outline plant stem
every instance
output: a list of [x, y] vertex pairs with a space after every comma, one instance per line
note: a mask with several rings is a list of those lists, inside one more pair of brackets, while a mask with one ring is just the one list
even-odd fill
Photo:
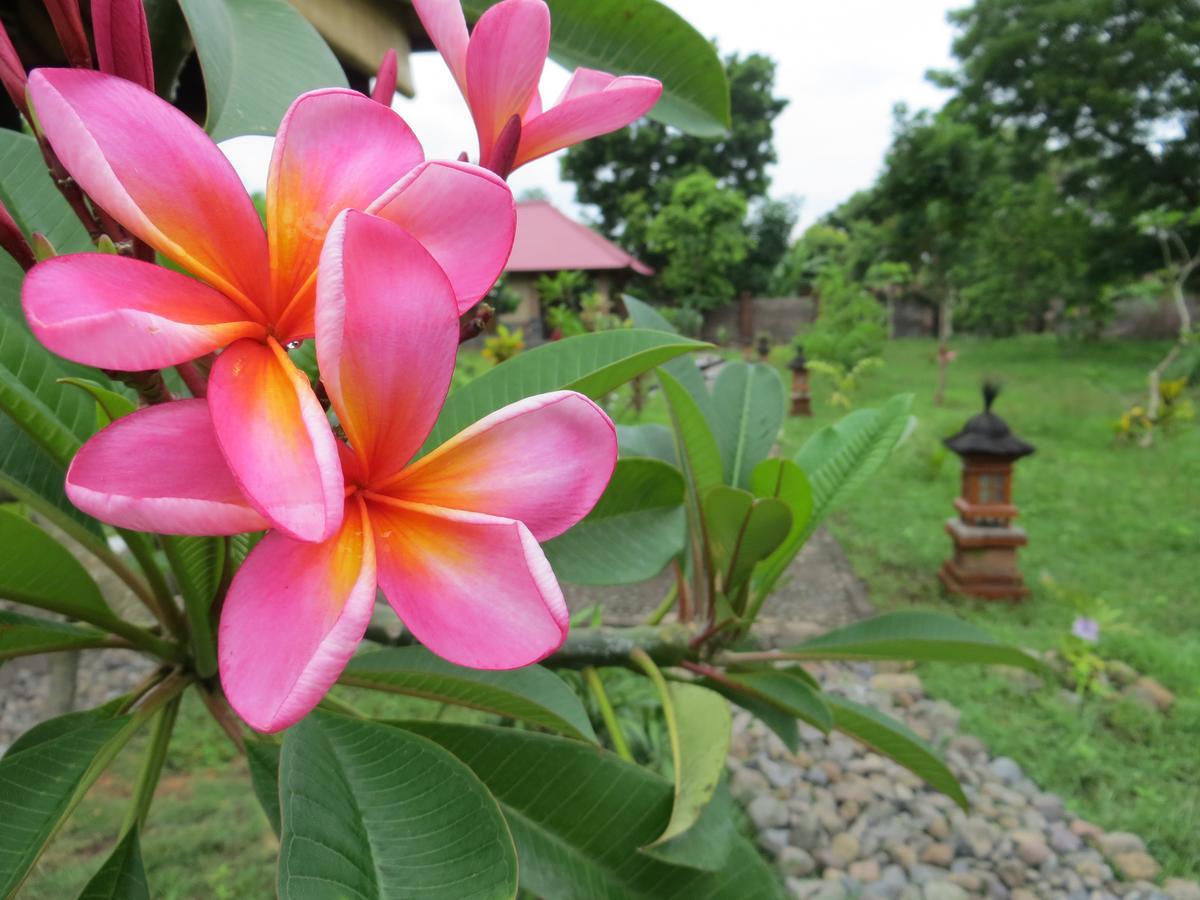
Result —
[[199, 696], [214, 719], [231, 740], [241, 753], [245, 753], [245, 739], [241, 731], [239, 721], [223, 696], [206, 689], [200, 689]]
[[143, 572], [152, 593], [153, 603], [143, 601], [161, 624], [179, 639], [187, 639], [187, 628], [175, 604], [173, 595], [160, 568], [154, 557], [154, 546], [151, 538], [143, 533], [117, 529]]
[[634, 760], [597, 670], [593, 666], [588, 666], [583, 669], [582, 674], [589, 689], [595, 698], [600, 709], [603, 720], [611, 738], [615, 752], [623, 759], [629, 762], [634, 762]]
[[679, 588], [678, 581], [675, 581], [661, 603], [650, 615], [645, 621], [645, 625], [653, 626], [660, 624], [665, 617], [675, 605], [679, 596]]
[[166, 757], [182, 698], [182, 693], [176, 693], [156, 715], [154, 726], [134, 791], [133, 797], [120, 831], [121, 837], [134, 827], [140, 828], [144, 825]]

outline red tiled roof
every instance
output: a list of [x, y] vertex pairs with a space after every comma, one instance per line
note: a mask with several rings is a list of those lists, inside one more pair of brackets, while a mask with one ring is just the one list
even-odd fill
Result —
[[639, 274], [652, 276], [653, 270], [590, 228], [574, 221], [546, 201], [518, 202], [515, 243], [505, 271], [512, 272], [545, 272], [565, 270], [580, 270], [584, 271], [630, 269]]

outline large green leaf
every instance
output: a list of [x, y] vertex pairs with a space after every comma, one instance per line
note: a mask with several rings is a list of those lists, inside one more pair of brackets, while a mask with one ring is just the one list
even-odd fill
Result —
[[85, 713], [71, 714], [43, 724], [14, 744], [0, 762], [0, 879], [0, 896], [11, 897], [23, 882], [50, 840], [79, 802], [88, 789], [136, 728], [136, 721], [130, 716], [112, 716], [112, 706]]
[[179, 0], [195, 43], [203, 73], [208, 106], [205, 128], [216, 142], [243, 134], [275, 134], [286, 109], [299, 94], [322, 87], [346, 86], [345, 76], [332, 51], [309, 22], [285, 0]]
[[683, 549], [685, 540], [684, 482], [677, 468], [647, 457], [619, 460], [610, 483], [597, 505], [588, 516], [564, 534], [546, 543], [543, 548], [559, 579], [567, 582], [585, 584], [626, 584], [654, 577]]
[[1008, 665], [1040, 670], [1043, 664], [1032, 656], [1014, 647], [1003, 644], [981, 629], [956, 617], [926, 611], [900, 611], [877, 616], [826, 633], [786, 650], [798, 658], [815, 659], [904, 660]]
[[[666, 362], [661, 366], [677, 380], [691, 396], [715, 436], [720, 433], [720, 422], [703, 373], [693, 358], [684, 356]], [[629, 295], [622, 295], [622, 299], [634, 328], [654, 330], [677, 335], [678, 331], [652, 306]]]
[[774, 498], [756, 498], [747, 491], [719, 484], [704, 494], [703, 505], [711, 555], [719, 589], [733, 602], [759, 562], [774, 552], [788, 534], [792, 521], [791, 513], [786, 503]]
[[595, 400], [636, 376], [684, 353], [707, 346], [699, 342], [655, 331], [621, 329], [587, 334], [545, 344], [517, 356], [492, 369], [450, 394], [433, 430], [420, 452], [427, 452], [484, 416], [510, 403], [536, 394], [564, 389], [576, 390]]
[[[59, 254], [78, 252], [92, 249], [88, 233], [55, 185], [37, 143], [31, 136], [12, 130], [0, 129], [0, 198], [26, 237], [37, 231], [46, 236]], [[19, 307], [12, 297], [5, 297], [4, 304], [8, 312], [19, 314]], [[3, 253], [5, 263], [15, 264]]]
[[[663, 96], [649, 116], [695, 136], [712, 137], [723, 135], [730, 127], [729, 89], [723, 66], [712, 44], [676, 13], [658, 0], [548, 0], [552, 17], [551, 57], [568, 69], [580, 66], [620, 74], [635, 74], [656, 77], [664, 84]], [[475, 18], [496, 0], [464, 0], [464, 6]]]
[[197, 672], [201, 677], [211, 677], [217, 670], [215, 648], [210, 636], [214, 631], [211, 616], [211, 606], [222, 578], [226, 563], [225, 556], [226, 543], [222, 538], [191, 536], [165, 536], [162, 542], [184, 601], [184, 608], [193, 638], [192, 644], [195, 652]]
[[74, 649], [80, 649], [103, 646], [109, 636], [102, 632], [65, 623], [0, 610], [0, 660], [27, 655]]
[[130, 829], [118, 843], [101, 868], [80, 893], [79, 900], [151, 900], [141, 854], [138, 830], [135, 826]]
[[833, 715], [825, 701], [825, 695], [801, 668], [763, 668], [758, 670], [727, 673], [726, 677], [742, 691], [777, 708], [791, 716], [802, 720], [824, 732], [828, 732], [834, 725]]
[[726, 865], [735, 842], [737, 817], [734, 801], [730, 794], [726, 778], [723, 773], [721, 779], [712, 797], [704, 807], [697, 821], [685, 832], [667, 842], [643, 848], [642, 852], [668, 864], [716, 872], [721, 870]]
[[667, 865], [637, 850], [660, 835], [670, 818], [673, 794], [671, 783], [612, 754], [566, 739], [501, 728], [411, 721], [403, 727], [438, 742], [475, 771], [499, 802], [517, 845], [522, 887], [534, 895], [564, 900], [753, 900], [782, 896], [774, 875], [746, 839], [734, 836], [727, 866], [715, 873]]
[[694, 399], [673, 375], [661, 369], [659, 374], [670, 413], [676, 438], [678, 455], [689, 486], [699, 496], [709, 489], [722, 483], [722, 465], [720, 453], [714, 435]]
[[788, 459], [766, 459], [755, 468], [751, 477], [750, 489], [755, 496], [776, 498], [786, 504], [792, 517], [790, 529], [783, 541], [761, 564], [762, 579], [771, 583], [785, 570], [801, 547], [805, 538], [806, 530], [812, 511], [812, 494], [808, 479], [803, 470]]
[[565, 683], [552, 672], [539, 666], [503, 671], [471, 669], [448, 662], [418, 646], [386, 649], [353, 657], [339, 680], [344, 685], [392, 692], [471, 708], [514, 719], [576, 738], [594, 742], [596, 738], [586, 712], [576, 696]]
[[512, 838], [495, 800], [472, 771], [435, 743], [403, 729], [319, 712], [314, 712], [285, 735], [280, 765], [281, 832], [277, 890], [283, 899], [332, 897], [387, 898], [513, 898], [517, 888], [517, 860]]
[[894, 396], [879, 409], [859, 410], [813, 435], [800, 449], [794, 459], [809, 477], [813, 496], [813, 512], [807, 529], [810, 533], [834, 506], [864, 482], [883, 464], [909, 427], [912, 394]]
[[666, 683], [660, 676], [658, 682], [671, 745], [674, 774], [674, 799], [670, 820], [664, 830], [650, 845], [660, 845], [682, 835], [694, 826], [711, 800], [723, 773], [731, 737], [732, 720], [727, 700], [701, 686], [679, 682]]
[[30, 521], [10, 511], [0, 509], [0, 597], [59, 613], [96, 624], [102, 624], [115, 618], [95, 582], [75, 557], [51, 536]]
[[250, 739], [245, 742], [245, 752], [253, 790], [276, 836], [281, 834], [280, 805], [278, 778], [281, 750], [279, 745], [260, 740]]
[[730, 486], [749, 488], [753, 469], [768, 456], [775, 443], [784, 418], [784, 388], [778, 372], [767, 364], [735, 361], [723, 365], [713, 388], [713, 402], [720, 422], [719, 441], [722, 447], [725, 480]]
[[678, 466], [678, 457], [675, 449], [674, 438], [669, 428], [659, 424], [644, 424], [640, 425], [617, 425], [619, 454], [623, 458], [646, 458], [657, 459], [673, 466]]
[[835, 727], [921, 777], [937, 790], [947, 795], [965, 810], [969, 804], [958, 782], [931, 747], [897, 721], [873, 709], [834, 695], [826, 695], [826, 700], [833, 711]]

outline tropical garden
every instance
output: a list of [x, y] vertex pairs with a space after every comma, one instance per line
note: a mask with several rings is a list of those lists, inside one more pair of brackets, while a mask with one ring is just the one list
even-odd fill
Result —
[[[445, 61], [479, 141], [455, 159], [433, 159], [393, 105], [405, 48], [355, 66], [314, 16], [283, 0], [47, 0], [0, 14], [0, 446], [0, 895], [7, 897], [710, 897], [1200, 897], [1200, 709], [1195, 568], [1200, 432], [1192, 420], [1200, 363], [1192, 322], [1200, 242], [1200, 18], [1183, 2], [979, 0], [954, 14], [956, 67], [929, 73], [950, 97], [940, 111], [896, 109], [894, 137], [875, 183], [800, 231], [800, 199], [772, 194], [775, 121], [787, 106], [768, 55], [726, 53], [658, 0], [413, 0], [394, 21]], [[502, 277], [515, 234], [513, 171], [554, 152], [597, 230], [655, 269], [609, 305], [578, 272], [538, 279], [548, 341], [497, 322], [514, 301]], [[1011, 471], [1026, 592], [1017, 603], [966, 597], [938, 581], [960, 486], [960, 461], [943, 441], [992, 406], [1035, 451]], [[814, 312], [795, 332], [735, 333], [714, 324], [725, 309], [802, 297]], [[215, 142], [239, 135], [275, 136], [265, 194], [252, 196]], [[557, 101], [537, 91], [548, 59], [573, 73]], [[830, 565], [855, 603], [842, 602], [817, 572]], [[904, 319], [926, 322], [922, 337], [901, 335]]]

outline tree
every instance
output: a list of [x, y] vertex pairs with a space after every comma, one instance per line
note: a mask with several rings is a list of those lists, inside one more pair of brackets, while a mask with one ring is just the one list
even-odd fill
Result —
[[790, 295], [808, 292], [822, 271], [828, 266], [842, 264], [849, 242], [849, 236], [844, 229], [822, 222], [811, 225], [788, 250], [779, 265], [775, 278], [775, 292]]
[[798, 218], [798, 202], [792, 198], [781, 200], [767, 198], [755, 202], [745, 225], [748, 238], [748, 246], [746, 258], [736, 275], [736, 286], [739, 292], [743, 291], [751, 295], [763, 295], [770, 292], [776, 279], [776, 274], [789, 249], [789, 243]]
[[728, 135], [717, 138], [695, 138], [655, 121], [643, 120], [623, 130], [571, 147], [561, 162], [563, 178], [575, 184], [578, 201], [599, 208], [601, 230], [636, 255], [644, 252], [644, 230], [626, 230], [629, 223], [653, 217], [671, 198], [673, 184], [678, 178], [704, 168], [721, 186], [734, 189], [748, 199], [765, 196], [770, 183], [768, 167], [776, 161], [773, 123], [789, 102], [774, 94], [776, 63], [762, 54], [732, 55], [724, 61], [731, 91], [732, 127]]
[[888, 338], [894, 337], [895, 326], [894, 319], [894, 306], [901, 290], [912, 282], [913, 275], [911, 267], [905, 262], [883, 261], [872, 264], [865, 275], [864, 284], [868, 289], [882, 296], [886, 307]]
[[721, 187], [713, 176], [703, 170], [679, 179], [674, 185], [669, 202], [648, 223], [646, 236], [650, 249], [665, 260], [657, 280], [657, 289], [676, 304], [701, 310], [717, 308], [731, 301], [736, 293], [737, 268], [747, 256], [749, 239], [743, 227], [747, 209], [745, 198], [734, 189]]
[[845, 267], [840, 265], [831, 265], [824, 268], [816, 280], [816, 287], [820, 300], [820, 311], [814, 326], [803, 337], [803, 345], [808, 356], [849, 371], [866, 358], [877, 356], [881, 353], [886, 337], [885, 317], [883, 308], [874, 296], [853, 280]]
[[1139, 271], [1149, 267], [1134, 223], [1137, 214], [1161, 205], [1185, 209], [1200, 205], [1200, 11], [1193, 0], [976, 0], [972, 6], [949, 15], [961, 32], [952, 47], [961, 64], [957, 71], [931, 73], [932, 80], [957, 92], [946, 108], [956, 120], [973, 124], [987, 134], [1010, 133], [1021, 156], [1026, 175], [1044, 169], [1044, 160], [1051, 159], [1060, 166], [1067, 196], [1084, 203], [1097, 221], [1096, 284], [1104, 280], [1103, 271]]

